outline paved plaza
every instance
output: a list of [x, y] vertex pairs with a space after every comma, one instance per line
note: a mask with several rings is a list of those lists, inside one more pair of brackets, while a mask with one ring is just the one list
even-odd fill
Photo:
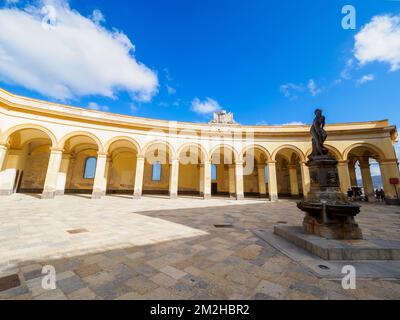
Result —
[[[400, 299], [400, 279], [381, 278], [357, 279], [357, 290], [343, 290], [340, 279], [333, 279], [319, 276], [305, 265], [290, 258], [256, 236], [254, 232], [261, 229], [271, 231], [276, 224], [301, 225], [303, 214], [297, 209], [294, 201], [282, 200], [274, 204], [260, 199], [238, 201], [222, 198], [204, 200], [199, 198], [181, 197], [175, 201], [163, 197], [147, 196], [135, 201], [128, 196], [108, 196], [98, 200], [92, 200], [87, 195], [64, 196], [51, 200], [40, 200], [36, 196], [19, 194], [13, 196], [0, 198], [0, 299], [346, 299]], [[364, 204], [358, 221], [365, 235], [390, 240], [400, 240], [400, 207], [391, 207], [380, 204]], [[48, 291], [42, 288], [42, 268], [45, 264], [54, 266], [57, 273], [57, 289]], [[8, 276], [15, 276], [19, 283], [6, 290], [1, 288]]]

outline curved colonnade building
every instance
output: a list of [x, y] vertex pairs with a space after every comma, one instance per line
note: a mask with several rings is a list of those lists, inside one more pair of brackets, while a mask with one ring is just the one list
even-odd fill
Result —
[[[66, 106], [14, 95], [0, 89], [0, 195], [10, 195], [17, 193], [40, 193], [43, 198], [51, 198], [68, 193], [92, 194], [92, 198], [99, 198], [107, 194], [131, 194], [133, 198], [140, 198], [144, 193], [164, 194], [174, 198], [180, 195], [196, 195], [206, 198], [213, 196], [228, 196], [242, 199], [247, 196], [255, 196], [273, 200], [286, 196], [297, 197], [307, 194], [310, 186], [310, 178], [306, 160], [311, 151], [311, 140], [308, 126], [242, 126], [234, 123], [231, 114], [221, 113], [209, 124], [173, 122], [126, 116]], [[387, 121], [377, 121], [326, 125], [329, 136], [326, 145], [337, 160], [341, 191], [346, 192], [352, 186], [357, 186], [355, 165], [360, 164], [364, 190], [372, 202], [374, 191], [370, 168], [370, 159], [376, 160], [379, 164], [386, 197], [389, 202], [396, 199], [396, 189], [390, 182], [392, 178], [399, 178], [398, 162], [393, 145], [397, 140], [397, 129]]]

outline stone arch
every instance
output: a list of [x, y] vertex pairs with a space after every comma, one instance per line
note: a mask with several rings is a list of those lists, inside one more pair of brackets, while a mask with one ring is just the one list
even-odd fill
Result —
[[126, 136], [118, 136], [111, 139], [106, 143], [102, 152], [107, 153], [109, 152], [109, 150], [113, 143], [120, 141], [126, 141], [133, 145], [139, 155], [141, 153], [141, 149], [138, 142], [134, 139]]
[[146, 156], [146, 153], [151, 146], [159, 144], [164, 145], [166, 145], [167, 146], [170, 153], [170, 157], [173, 159], [177, 157], [175, 150], [172, 146], [168, 141], [158, 140], [154, 140], [145, 144], [141, 151], [140, 156]]
[[298, 154], [299, 157], [301, 161], [305, 161], [306, 159], [305, 155], [304, 154], [298, 147], [291, 145], [283, 145], [274, 150], [273, 154], [272, 152], [272, 158], [271, 156], [272, 161], [276, 161], [276, 157], [279, 152], [284, 149], [289, 149]]
[[220, 144], [211, 149], [211, 150], [207, 157], [207, 158], [210, 162], [212, 159], [213, 154], [219, 149], [224, 148], [230, 149], [231, 152], [232, 150], [234, 161], [235, 163], [241, 160], [241, 157], [239, 157], [239, 153], [238, 152], [233, 146], [225, 144]]
[[1, 136], [0, 140], [0, 144], [7, 144], [8, 140], [11, 136], [13, 134], [19, 131], [24, 130], [29, 130], [29, 129], [42, 131], [44, 133], [48, 136], [52, 143], [52, 147], [58, 146], [57, 145], [57, 139], [55, 135], [48, 129], [40, 125], [34, 124], [22, 124], [10, 128], [4, 132]]
[[271, 159], [271, 155], [269, 151], [264, 147], [256, 144], [257, 145], [251, 145], [244, 147], [240, 155], [242, 161], [243, 159], [243, 158], [246, 153], [247, 152], [252, 149], [256, 149], [262, 152], [266, 157], [267, 161], [270, 161]]
[[201, 144], [194, 142], [189, 142], [182, 145], [178, 148], [176, 156], [179, 157], [180, 157], [180, 155], [183, 151], [185, 148], [193, 146], [198, 148], [200, 149], [202, 154], [201, 155], [200, 159], [203, 159], [203, 161], [206, 159], [207, 155], [207, 153], [205, 149]]
[[[340, 161], [344, 159], [343, 158], [341, 152], [336, 148], [328, 144], [324, 144], [324, 145], [328, 150], [330, 152], [335, 156], [336, 160]], [[311, 155], [312, 151], [312, 148], [309, 148], [306, 154], [306, 158]]]
[[97, 146], [99, 151], [102, 150], [103, 150], [103, 146], [101, 142], [97, 136], [89, 132], [85, 131], [75, 131], [65, 135], [60, 141], [58, 145], [58, 148], [63, 149], [65, 145], [66, 142], [71, 138], [79, 136], [85, 136], [90, 138], [94, 141]]
[[372, 144], [368, 143], [355, 143], [346, 148], [346, 149], [343, 154], [343, 160], [349, 160], [348, 157], [351, 151], [359, 147], [369, 149], [376, 153], [378, 156], [380, 158], [375, 160], [382, 160], [386, 159], [384, 152], [378, 147]]

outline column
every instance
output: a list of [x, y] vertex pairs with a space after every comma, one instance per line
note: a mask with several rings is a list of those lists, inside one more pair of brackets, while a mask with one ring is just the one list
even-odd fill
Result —
[[71, 155], [69, 154], [64, 154], [62, 157], [61, 165], [60, 166], [60, 170], [58, 174], [57, 180], [56, 195], [64, 195], [65, 193], [66, 184], [69, 167], [71, 160]]
[[44, 188], [43, 192], [41, 196], [42, 199], [52, 199], [55, 197], [57, 186], [58, 172], [59, 174], [62, 158], [62, 150], [56, 149], [51, 149], [51, 151], [47, 170]]
[[[385, 194], [385, 200], [387, 204], [399, 204], [398, 194], [400, 196], [400, 185], [395, 186], [390, 184], [390, 178], [396, 178], [400, 180], [400, 176], [399, 171], [398, 164], [396, 159], [392, 160], [380, 161], [380, 165], [383, 187]], [[397, 189], [397, 194], [396, 192]]]
[[235, 173], [235, 165], [233, 164], [227, 165], [228, 167], [228, 187], [229, 197], [232, 199], [236, 199], [236, 192]]
[[369, 159], [367, 160], [360, 161], [360, 166], [363, 184], [364, 192], [364, 194], [368, 196], [368, 200], [369, 202], [373, 202], [375, 201], [374, 192], [373, 180], [372, 179], [370, 169]]
[[106, 194], [107, 182], [107, 175], [106, 177], [107, 171], [106, 169], [107, 165], [107, 153], [103, 153], [99, 152], [98, 154], [97, 161], [95, 176], [92, 195], [92, 199], [101, 199]]
[[357, 180], [356, 173], [355, 162], [353, 161], [349, 161], [349, 171], [350, 181], [351, 187], [355, 187], [358, 186], [358, 182]]
[[243, 172], [243, 162], [237, 162], [235, 165], [235, 174], [236, 194], [236, 199], [239, 200], [243, 200], [244, 198], [244, 191]]
[[267, 194], [266, 188], [265, 173], [265, 164], [259, 164], [257, 165], [258, 175], [258, 181], [259, 191], [260, 197], [265, 198]]
[[138, 154], [137, 158], [136, 169], [135, 179], [134, 192], [134, 199], [140, 199], [142, 195], [143, 183], [144, 172], [145, 158], [144, 156], [139, 156]]
[[297, 166], [295, 165], [290, 165], [288, 166], [289, 172], [290, 184], [291, 196], [294, 197], [298, 197], [299, 195], [299, 191], [297, 173]]
[[178, 188], [179, 168], [179, 159], [172, 159], [171, 163], [170, 174], [169, 193], [170, 199], [177, 199], [178, 197]]
[[204, 164], [199, 164], [199, 193], [202, 198], [204, 195]]
[[269, 161], [268, 164], [268, 184], [270, 201], [278, 201], [278, 195], [276, 169], [276, 161]]
[[303, 191], [304, 197], [307, 197], [310, 191], [311, 187], [310, 175], [308, 166], [307, 166], [305, 161], [302, 161], [301, 164], [301, 171], [302, 181]]
[[6, 161], [7, 152], [8, 148], [7, 145], [0, 145], [0, 195], [10, 195], [10, 187], [6, 185], [5, 180], [6, 182], [6, 176], [5, 178], [6, 172], [3, 172], [3, 168], [5, 167]]
[[0, 145], [0, 172], [1, 172], [5, 164], [6, 157], [7, 153], [7, 145]]
[[351, 180], [349, 166], [349, 161], [345, 160], [343, 161], [338, 161], [338, 165], [337, 166], [340, 184], [340, 188], [341, 192], [347, 195], [347, 191], [351, 188]]
[[204, 191], [204, 199], [210, 199], [211, 197], [211, 161], [207, 160], [206, 160], [204, 164], [204, 179], [203, 177], [204, 185], [203, 189]]

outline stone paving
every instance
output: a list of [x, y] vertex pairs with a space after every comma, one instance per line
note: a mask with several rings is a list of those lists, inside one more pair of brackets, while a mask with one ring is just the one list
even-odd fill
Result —
[[[126, 196], [106, 197], [100, 200], [91, 200], [86, 196], [65, 196], [50, 200], [40, 200], [28, 194], [0, 198], [0, 299], [240, 299], [400, 299], [400, 279], [357, 280], [357, 290], [343, 290], [339, 280], [330, 280], [318, 277], [303, 265], [289, 258], [255, 236], [253, 231], [259, 229], [271, 230], [276, 223], [300, 224], [303, 218], [293, 201], [283, 201], [272, 203], [256, 199], [240, 201], [221, 199], [203, 200], [189, 197], [172, 200], [161, 197], [145, 197], [138, 201]], [[378, 236], [385, 239], [400, 240], [400, 207], [365, 204], [358, 220], [365, 235]], [[42, 268], [45, 264], [54, 266], [57, 273], [57, 288], [53, 290], [42, 289]], [[7, 276], [13, 276], [11, 282], [19, 279], [20, 284], [7, 290], [1, 288]], [[214, 226], [223, 224], [223, 229]]]

